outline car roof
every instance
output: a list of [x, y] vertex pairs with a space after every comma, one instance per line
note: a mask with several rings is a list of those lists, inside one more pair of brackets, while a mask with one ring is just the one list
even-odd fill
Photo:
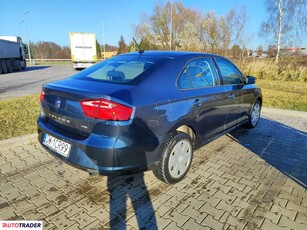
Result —
[[[147, 56], [158, 56], [163, 57], [174, 58], [182, 56], [188, 56], [192, 57], [197, 56], [206, 56], [223, 57], [218, 55], [207, 53], [194, 52], [182, 51], [155, 51], [151, 50], [149, 51], [144, 51], [142, 54], [142, 55]], [[123, 55], [140, 55], [140, 52], [138, 51], [136, 52], [134, 52], [122, 54]]]

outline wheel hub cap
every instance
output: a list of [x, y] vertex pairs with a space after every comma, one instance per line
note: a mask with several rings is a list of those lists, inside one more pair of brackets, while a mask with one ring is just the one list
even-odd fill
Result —
[[251, 116], [251, 121], [253, 126], [255, 126], [257, 123], [260, 117], [260, 106], [257, 102], [253, 108], [253, 110]]
[[173, 178], [178, 178], [185, 174], [188, 169], [191, 159], [192, 147], [189, 141], [185, 140], [182, 140], [177, 143], [176, 144], [172, 150], [169, 160], [169, 167], [170, 173]]

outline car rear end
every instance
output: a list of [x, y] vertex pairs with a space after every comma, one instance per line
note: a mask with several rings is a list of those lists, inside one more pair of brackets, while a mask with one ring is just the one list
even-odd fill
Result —
[[[143, 171], [149, 169], [158, 158], [150, 152], [157, 150], [159, 142], [154, 134], [150, 132], [142, 116], [142, 112], [137, 112], [137, 106], [131, 96], [138, 81], [151, 73], [158, 65], [163, 64], [163, 60], [158, 59], [144, 58], [143, 72], [131, 67], [136, 65], [135, 61], [139, 59], [138, 54], [125, 59], [115, 59], [112, 63], [112, 68], [106, 63], [97, 65], [79, 73], [73, 77], [60, 81], [43, 85], [40, 99], [41, 105], [41, 111], [38, 121], [38, 138], [43, 147], [51, 154], [74, 166], [85, 170], [91, 173], [107, 174], [123, 173], [127, 171]], [[130, 73], [130, 79], [126, 79]]]

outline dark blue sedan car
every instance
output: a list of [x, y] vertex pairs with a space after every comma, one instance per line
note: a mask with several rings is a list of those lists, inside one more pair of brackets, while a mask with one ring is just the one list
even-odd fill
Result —
[[237, 127], [243, 124], [247, 127], [252, 128], [256, 126], [260, 117], [262, 101], [261, 90], [254, 85], [255, 77], [245, 77], [232, 62], [220, 56], [202, 53], [145, 51], [125, 54], [117, 56], [99, 63], [64, 80], [49, 83], [43, 86], [40, 99], [41, 103], [41, 113], [38, 119], [38, 138], [43, 147], [53, 155], [74, 166], [85, 170], [92, 174], [109, 175], [113, 174], [138, 172], [152, 169], [157, 178], [167, 183], [175, 183], [183, 179], [187, 173], [192, 161], [194, 150]]

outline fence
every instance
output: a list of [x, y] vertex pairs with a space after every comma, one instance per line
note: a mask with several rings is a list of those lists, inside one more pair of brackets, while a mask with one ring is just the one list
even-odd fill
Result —
[[[26, 59], [28, 65], [29, 64], [35, 65], [44, 64], [69, 64], [73, 61], [70, 59], [31, 59], [32, 63], [31, 64], [29, 59]], [[103, 60], [104, 59], [97, 59], [97, 62], [99, 62]]]

